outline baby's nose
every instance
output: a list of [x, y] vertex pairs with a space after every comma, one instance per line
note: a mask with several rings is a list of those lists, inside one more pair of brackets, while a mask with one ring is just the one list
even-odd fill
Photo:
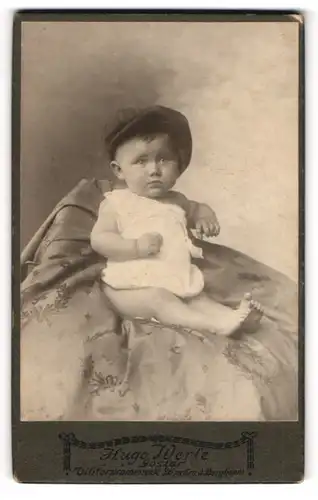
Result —
[[149, 163], [148, 167], [150, 175], [161, 175], [161, 166], [158, 162], [154, 161]]

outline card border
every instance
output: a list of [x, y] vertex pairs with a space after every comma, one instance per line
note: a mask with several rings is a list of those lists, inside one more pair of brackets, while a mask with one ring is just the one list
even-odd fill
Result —
[[[172, 10], [139, 10], [135, 9], [117, 10], [55, 10], [21, 10], [14, 13], [13, 26], [12, 93], [12, 122], [11, 126], [12, 140], [12, 265], [12, 436], [13, 471], [14, 477], [21, 482], [51, 482], [40, 478], [28, 480], [21, 471], [22, 458], [18, 457], [22, 439], [32, 434], [36, 439], [37, 428], [55, 429], [56, 435], [71, 432], [87, 434], [87, 429], [109, 426], [108, 422], [26, 422], [20, 421], [20, 282], [21, 277], [20, 262], [20, 143], [21, 133], [20, 129], [21, 71], [21, 28], [23, 22], [75, 22], [80, 20], [86, 22], [134, 22], [138, 21], [177, 22], [297, 22], [299, 26], [299, 248], [298, 271], [299, 301], [299, 346], [298, 357], [299, 365], [298, 388], [298, 406], [299, 418], [297, 422], [232, 422], [228, 423], [204, 422], [181, 422], [177, 425], [187, 430], [198, 426], [206, 428], [223, 428], [228, 433], [232, 427], [247, 431], [267, 433], [269, 428], [287, 426], [289, 434], [293, 426], [299, 442], [298, 477], [289, 478], [269, 478], [268, 483], [285, 482], [298, 482], [302, 480], [304, 472], [304, 437], [305, 403], [304, 385], [305, 381], [305, 351], [304, 347], [305, 333], [305, 290], [304, 286], [305, 272], [304, 258], [305, 254], [305, 83], [305, 40], [304, 13], [296, 10]], [[163, 425], [167, 432], [176, 428], [173, 422], [149, 422], [146, 426], [153, 433], [162, 433]], [[137, 427], [134, 422], [117, 422], [124, 434], [128, 423], [130, 427]], [[63, 477], [61, 482], [77, 483], [83, 481], [73, 481], [69, 478]], [[243, 482], [258, 482], [251, 479]], [[98, 480], [90, 482], [102, 482]]]

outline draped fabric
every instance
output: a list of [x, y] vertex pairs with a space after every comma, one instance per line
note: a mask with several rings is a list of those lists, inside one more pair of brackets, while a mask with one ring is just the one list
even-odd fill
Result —
[[[297, 420], [298, 352], [298, 286], [285, 276], [237, 251], [220, 245], [195, 241], [203, 249], [205, 260], [196, 262], [204, 274], [206, 291], [214, 300], [231, 307], [236, 307], [245, 292], [252, 292], [254, 298], [262, 303], [265, 312], [260, 329], [254, 334], [241, 334], [235, 338], [214, 337], [206, 344], [193, 332], [148, 321], [126, 319], [118, 315], [103, 293], [99, 274], [106, 263], [90, 247], [90, 235], [104, 191], [112, 188], [107, 181], [82, 180], [56, 207], [22, 253], [21, 316], [21, 419], [26, 420], [210, 420], [216, 421], [255, 420]], [[177, 333], [184, 339], [179, 349], [175, 349]]]

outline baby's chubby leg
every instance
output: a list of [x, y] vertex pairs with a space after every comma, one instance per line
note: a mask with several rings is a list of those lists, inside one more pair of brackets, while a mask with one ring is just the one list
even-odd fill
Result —
[[140, 317], [147, 319], [155, 318], [161, 323], [167, 325], [174, 325], [181, 326], [185, 328], [214, 332], [211, 318], [199, 311], [195, 311], [186, 303], [169, 291], [164, 289], [151, 287], [134, 289], [115, 289], [105, 285], [104, 290], [109, 299], [120, 314], [133, 318]]
[[[230, 335], [239, 329], [246, 320], [250, 318], [251, 312], [255, 309], [250, 298], [243, 299], [238, 309], [234, 311], [230, 308], [225, 307], [213, 301], [206, 296], [201, 295], [185, 302], [169, 291], [163, 289], [150, 287], [131, 290], [115, 289], [105, 285], [105, 292], [108, 297], [120, 314], [133, 318], [140, 317], [147, 319], [155, 318], [161, 323], [167, 325], [176, 325], [194, 330], [205, 331], [212, 333], [224, 335]], [[260, 309], [258, 314], [262, 315]]]

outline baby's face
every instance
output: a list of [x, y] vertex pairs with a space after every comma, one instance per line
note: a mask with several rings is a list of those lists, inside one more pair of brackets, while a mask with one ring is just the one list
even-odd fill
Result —
[[133, 192], [141, 196], [152, 198], [159, 198], [164, 196], [174, 185], [180, 174], [179, 169], [177, 156], [172, 147], [169, 137], [165, 134], [153, 136], [148, 139], [139, 137], [135, 137], [120, 145], [117, 150], [115, 160], [112, 165], [118, 178], [124, 180], [128, 188]]

